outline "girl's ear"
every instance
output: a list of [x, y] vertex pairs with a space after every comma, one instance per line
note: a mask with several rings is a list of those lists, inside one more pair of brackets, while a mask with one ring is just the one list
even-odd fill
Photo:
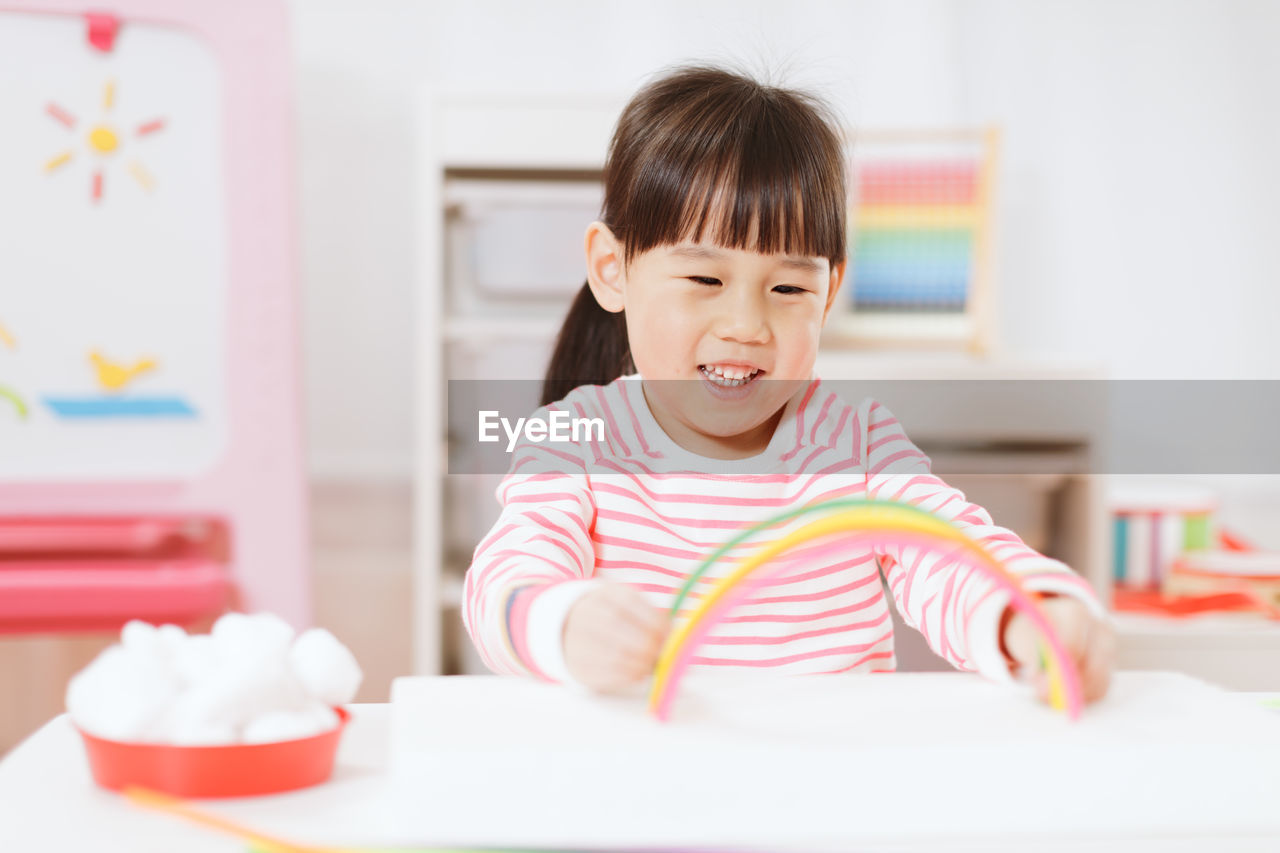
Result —
[[613, 313], [621, 312], [624, 308], [623, 288], [625, 277], [622, 261], [622, 247], [608, 227], [600, 221], [594, 221], [587, 228], [585, 236], [585, 248], [587, 264], [588, 282], [595, 299], [604, 310]]
[[823, 315], [823, 321], [824, 323], [843, 283], [845, 273], [847, 266], [847, 260], [832, 267], [830, 274], [830, 283]]

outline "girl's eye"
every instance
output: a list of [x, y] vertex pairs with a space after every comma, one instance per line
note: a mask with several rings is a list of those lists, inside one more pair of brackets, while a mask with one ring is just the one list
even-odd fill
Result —
[[689, 279], [701, 284], [713, 285], [720, 284], [720, 280], [712, 277], [700, 276], [690, 276]]
[[798, 294], [807, 292], [806, 289], [800, 287], [789, 285], [779, 285], [774, 288], [774, 291], [787, 295]]

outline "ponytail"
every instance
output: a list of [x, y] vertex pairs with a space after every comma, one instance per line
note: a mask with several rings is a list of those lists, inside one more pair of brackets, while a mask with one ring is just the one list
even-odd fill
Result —
[[543, 385], [540, 404], [544, 406], [562, 399], [578, 386], [608, 384], [622, 375], [634, 372], [625, 322], [625, 314], [608, 312], [597, 302], [588, 284], [584, 283], [573, 302], [558, 336]]

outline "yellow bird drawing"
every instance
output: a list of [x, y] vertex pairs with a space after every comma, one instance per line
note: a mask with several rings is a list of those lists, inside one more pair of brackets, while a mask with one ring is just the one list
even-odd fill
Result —
[[123, 389], [141, 373], [155, 369], [157, 365], [154, 359], [143, 359], [130, 366], [116, 363], [108, 360], [97, 350], [90, 353], [90, 358], [94, 366], [98, 383], [105, 389], [111, 391], [118, 391]]

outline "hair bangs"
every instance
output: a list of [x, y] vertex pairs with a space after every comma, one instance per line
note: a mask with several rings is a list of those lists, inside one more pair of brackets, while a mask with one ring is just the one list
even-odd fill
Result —
[[707, 241], [724, 247], [774, 254], [826, 257], [833, 265], [845, 261], [847, 244], [845, 164], [842, 144], [817, 103], [797, 103], [796, 94], [752, 86], [723, 91], [708, 91], [650, 123], [638, 144], [631, 151], [614, 150], [612, 160], [616, 166], [634, 165], [632, 181], [614, 183], [604, 219], [622, 240], [627, 259], [658, 246]]

